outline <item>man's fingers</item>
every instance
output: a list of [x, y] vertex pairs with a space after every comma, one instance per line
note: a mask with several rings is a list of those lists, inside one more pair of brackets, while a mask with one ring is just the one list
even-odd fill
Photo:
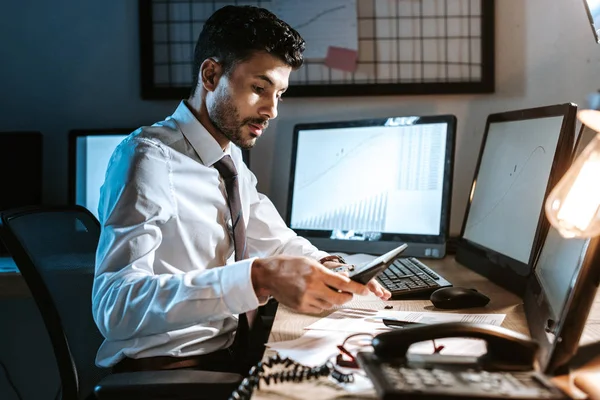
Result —
[[322, 264], [322, 265], [329, 269], [333, 269], [337, 268], [344, 267], [345, 264], [339, 263], [340, 262], [328, 261]]
[[331, 304], [331, 306], [336, 305], [341, 305], [346, 303], [351, 300], [352, 300], [353, 296], [352, 294], [346, 291], [340, 291], [330, 286], [323, 292], [318, 294], [317, 297]]
[[391, 296], [391, 293], [386, 289], [377, 281], [373, 278], [372, 280], [368, 282], [367, 286], [375, 295], [384, 300], [388, 300]]
[[329, 286], [341, 291], [361, 295], [366, 295], [369, 293], [369, 289], [364, 285], [357, 282], [352, 281], [349, 277], [339, 274], [331, 273], [326, 273], [324, 279], [324, 283]]
[[368, 283], [367, 285], [368, 287], [371, 291], [372, 292], [379, 297], [383, 296], [384, 294], [384, 290], [381, 286], [375, 279], [371, 279]]

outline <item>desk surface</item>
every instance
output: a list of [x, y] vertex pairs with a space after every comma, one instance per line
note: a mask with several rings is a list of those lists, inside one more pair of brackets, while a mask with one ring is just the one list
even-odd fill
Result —
[[[507, 314], [501, 326], [529, 335], [524, 309], [521, 298], [491, 282], [486, 278], [459, 264], [452, 257], [448, 257], [443, 260], [427, 260], [425, 264], [429, 265], [455, 285], [473, 288], [490, 297], [490, 303], [485, 307], [460, 310], [445, 311], [459, 313], [496, 313]], [[352, 395], [340, 390], [326, 379], [302, 383], [286, 383], [263, 387], [253, 395], [252, 400], [282, 399], [286, 400], [305, 399], [317, 400], [334, 399], [376, 399], [374, 392], [361, 395]], [[303, 335], [305, 327], [335, 311], [331, 310], [318, 315], [302, 315], [280, 306], [276, 315], [270, 337], [268, 342], [275, 342], [295, 339]], [[384, 302], [374, 297], [357, 297], [343, 307], [351, 307], [375, 309], [382, 309], [387, 305], [392, 305], [394, 310], [407, 311], [442, 311], [434, 308], [429, 300], [408, 300]], [[599, 337], [594, 334], [600, 331], [600, 292], [590, 313], [581, 343], [589, 343], [592, 336]], [[556, 383], [566, 389], [571, 387], [568, 382], [573, 380], [562, 376]], [[274, 354], [268, 350], [265, 355], [265, 359]], [[594, 365], [600, 365], [600, 356], [598, 358]]]
[[[430, 266], [456, 286], [463, 286], [476, 289], [490, 298], [490, 302], [486, 307], [446, 311], [457, 313], [496, 313], [507, 314], [502, 326], [525, 334], [529, 335], [527, 324], [522, 301], [518, 296], [504, 289], [493, 283], [486, 278], [459, 264], [452, 257], [448, 257], [443, 260], [427, 260], [426, 264]], [[309, 382], [298, 384], [285, 383], [266, 387], [255, 393], [252, 400], [281, 399], [304, 399], [319, 400], [339, 398], [350, 399], [372, 399], [377, 397], [373, 394], [358, 396], [350, 396], [329, 383], [325, 378], [316, 382]], [[303, 335], [305, 327], [335, 311], [330, 310], [318, 315], [308, 315], [298, 314], [280, 305], [276, 315], [270, 337], [268, 342], [275, 342], [295, 339]], [[343, 307], [382, 309], [387, 305], [392, 305], [394, 310], [407, 311], [440, 311], [432, 306], [430, 300], [408, 300], [383, 302], [372, 295], [364, 297], [357, 297]], [[264, 357], [272, 355], [268, 350]]]

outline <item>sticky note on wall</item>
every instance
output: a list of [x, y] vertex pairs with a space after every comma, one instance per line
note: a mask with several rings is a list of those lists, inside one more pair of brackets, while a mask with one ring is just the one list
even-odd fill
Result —
[[329, 68], [341, 70], [349, 72], [354, 72], [357, 67], [358, 56], [358, 52], [355, 50], [344, 48], [337, 47], [333, 46], [329, 46], [325, 60], [325, 65], [329, 67]]

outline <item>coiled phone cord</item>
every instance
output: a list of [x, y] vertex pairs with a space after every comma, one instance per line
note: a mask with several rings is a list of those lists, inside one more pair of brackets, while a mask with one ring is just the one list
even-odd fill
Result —
[[[250, 370], [249, 376], [242, 381], [237, 389], [230, 395], [229, 400], [248, 400], [256, 388], [260, 389], [260, 385], [261, 381], [267, 385], [285, 382], [300, 382], [327, 376], [332, 375], [333, 378], [340, 382], [349, 383], [354, 379], [352, 374], [345, 374], [336, 369], [332, 362], [328, 362], [318, 367], [307, 367], [288, 358], [282, 358], [278, 355], [270, 357], [266, 362], [260, 362]], [[265, 368], [271, 368], [277, 365], [283, 365], [284, 369], [280, 371], [269, 373], [265, 373]]]

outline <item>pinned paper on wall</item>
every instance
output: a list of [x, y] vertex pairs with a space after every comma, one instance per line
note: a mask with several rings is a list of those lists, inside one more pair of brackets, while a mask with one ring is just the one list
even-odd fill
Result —
[[[155, 0], [140, 2], [140, 33], [141, 65], [149, 67], [143, 74], [141, 96], [146, 99], [177, 99], [187, 96], [193, 79], [190, 73], [193, 63], [194, 47], [204, 24], [217, 9], [229, 4], [262, 7], [272, 12], [297, 30], [306, 42], [303, 67], [290, 76], [290, 86], [285, 96], [295, 97], [314, 96], [353, 96], [387, 94], [490, 93], [494, 91], [494, 51], [493, 28], [495, 11], [493, 1], [481, 0], [454, 0], [450, 1], [422, 0], [248, 0], [241, 1], [221, 0]], [[339, 48], [349, 58], [326, 57], [331, 48]], [[356, 62], [351, 61], [355, 55], [347, 50], [358, 52]]]
[[336, 69], [348, 72], [352, 72], [356, 71], [358, 58], [358, 52], [355, 50], [344, 48], [337, 47], [333, 46], [329, 46], [326, 57], [324, 62], [329, 68]]

